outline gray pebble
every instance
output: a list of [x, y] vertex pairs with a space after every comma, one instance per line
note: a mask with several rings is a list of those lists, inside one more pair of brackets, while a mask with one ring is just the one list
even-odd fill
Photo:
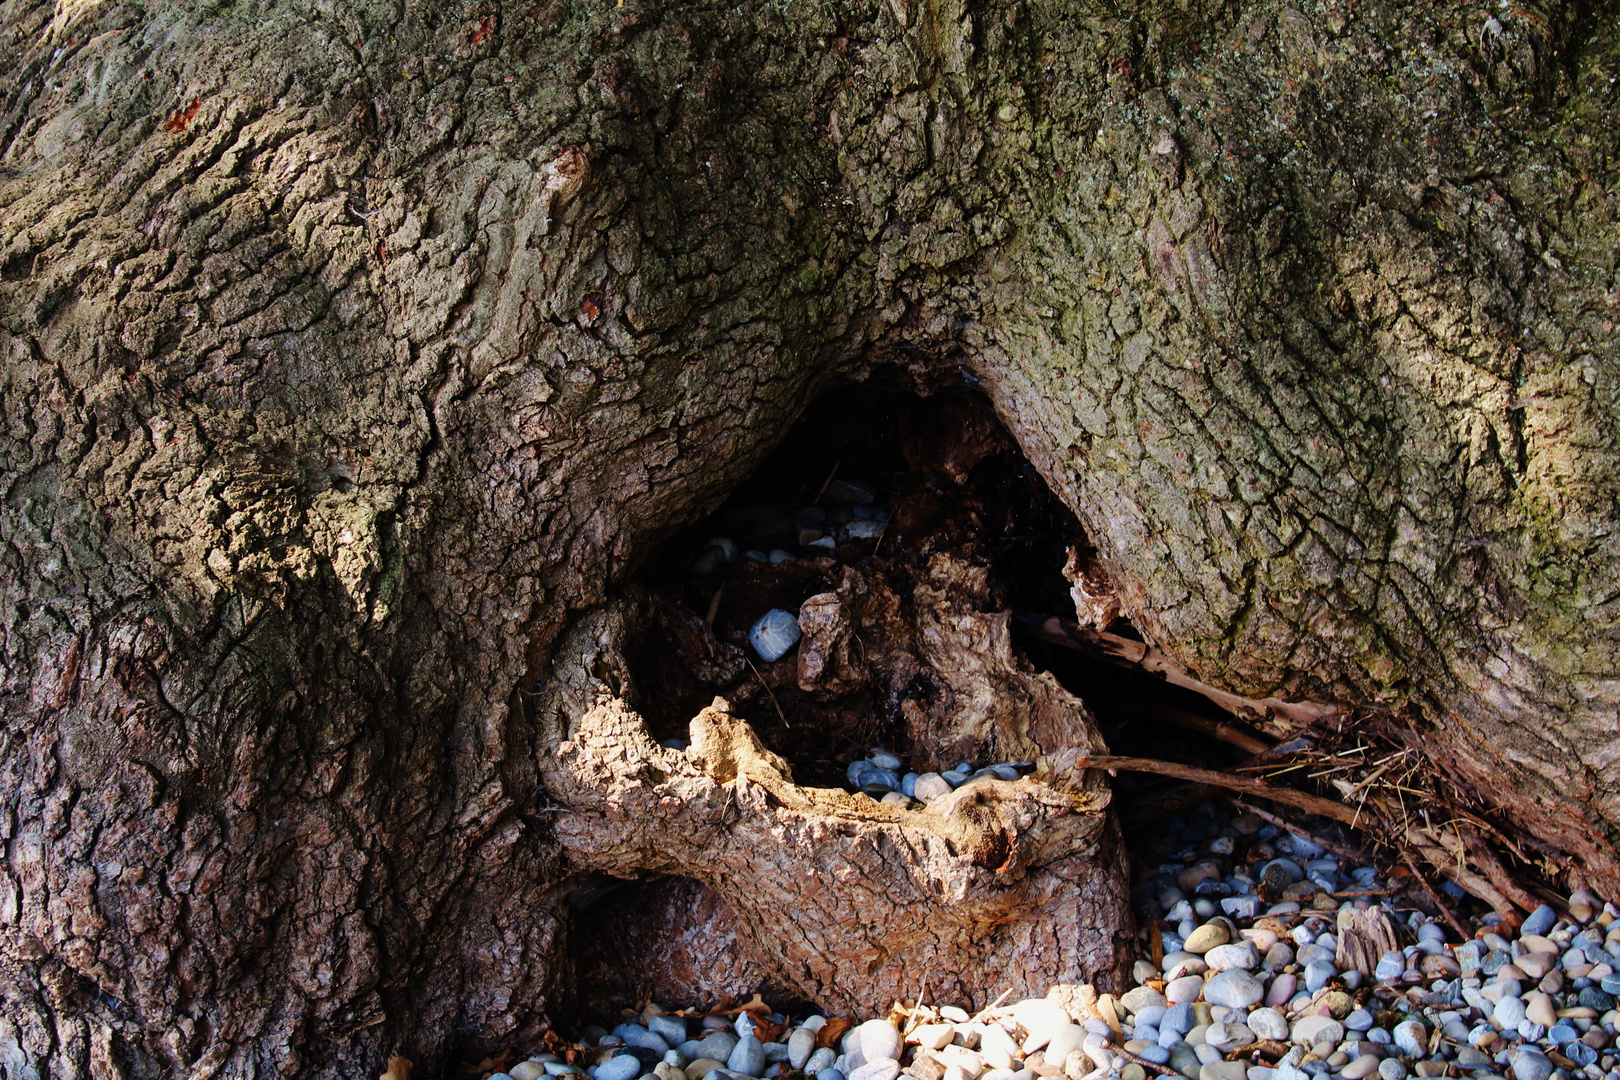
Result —
[[821, 1070], [815, 1074], [816, 1080], [848, 1080], [843, 1073], [834, 1068], [829, 1067]]
[[803, 1070], [816, 1048], [816, 1031], [801, 1027], [792, 1031], [787, 1044], [789, 1062], [793, 1068]]
[[1511, 1067], [1516, 1080], [1548, 1080], [1553, 1071], [1552, 1062], [1538, 1050], [1527, 1048], [1520, 1048], [1512, 1054]]
[[596, 1080], [634, 1080], [642, 1074], [643, 1068], [638, 1058], [628, 1054], [620, 1054], [601, 1064], [596, 1071]]
[[1204, 1000], [1213, 1005], [1222, 1005], [1236, 1009], [1247, 1009], [1260, 1001], [1264, 996], [1264, 988], [1260, 982], [1247, 972], [1239, 970], [1228, 970], [1217, 973], [1204, 986]]
[[1305, 984], [1307, 991], [1314, 993], [1327, 985], [1328, 981], [1337, 975], [1337, 970], [1332, 963], [1324, 960], [1317, 960], [1307, 964], [1305, 971]]
[[1493, 1011], [1492, 1018], [1498, 1028], [1504, 1031], [1511, 1031], [1516, 1030], [1518, 1026], [1526, 1017], [1526, 1012], [1524, 1002], [1516, 996], [1504, 996], [1497, 1004]]
[[760, 1076], [764, 1070], [765, 1058], [763, 1046], [756, 1036], [750, 1034], [738, 1040], [727, 1060], [727, 1068], [754, 1077]]
[[896, 1080], [899, 1074], [900, 1068], [899, 1062], [892, 1058], [877, 1058], [855, 1069], [849, 1076], [849, 1080]]
[[1382, 1080], [1405, 1080], [1408, 1074], [1408, 1068], [1399, 1058], [1385, 1058], [1378, 1067], [1378, 1074]]
[[953, 786], [939, 774], [931, 772], [920, 775], [915, 783], [913, 797], [921, 801], [931, 801], [950, 792]]
[[837, 1057], [836, 1051], [829, 1047], [815, 1049], [803, 1067], [803, 1070], [807, 1076], [819, 1077], [822, 1072], [830, 1070], [835, 1071], [834, 1067]]
[[1380, 981], [1398, 979], [1405, 970], [1405, 956], [1400, 950], [1392, 950], [1383, 954], [1377, 962], [1373, 976]]
[[894, 1025], [883, 1019], [873, 1019], [863, 1023], [854, 1029], [855, 1041], [864, 1060], [870, 1062], [882, 1058], [899, 1059], [902, 1045], [900, 1035]]
[[794, 647], [801, 637], [801, 631], [796, 617], [785, 609], [776, 608], [769, 611], [753, 624], [749, 632], [749, 642], [762, 660], [769, 663], [778, 660]]
[[1556, 911], [1549, 905], [1543, 904], [1534, 911], [1524, 922], [1520, 928], [1520, 935], [1532, 935], [1543, 936], [1552, 928], [1557, 919]]
[[1408, 1020], [1396, 1025], [1393, 1032], [1394, 1043], [1405, 1054], [1414, 1058], [1421, 1058], [1427, 1053], [1428, 1033], [1421, 1021]]

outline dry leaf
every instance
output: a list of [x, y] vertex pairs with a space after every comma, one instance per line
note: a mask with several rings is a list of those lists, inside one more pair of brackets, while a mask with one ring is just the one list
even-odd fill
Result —
[[816, 1042], [818, 1047], [827, 1048], [834, 1047], [843, 1034], [853, 1026], [852, 1021], [844, 1017], [833, 1017], [828, 1019], [826, 1023], [818, 1032]]

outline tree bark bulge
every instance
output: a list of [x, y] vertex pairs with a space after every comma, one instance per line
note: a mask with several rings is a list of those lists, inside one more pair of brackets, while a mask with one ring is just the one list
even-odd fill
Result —
[[[640, 744], [610, 674], [558, 668], [636, 600], [622, 587], [656, 539], [716, 505], [821, 388], [884, 361], [975, 380], [1090, 535], [1135, 625], [1200, 679], [1245, 693], [1405, 706], [1438, 765], [1487, 792], [1601, 888], [1619, 892], [1617, 404], [1615, 5], [1343, 4], [895, 0], [718, 6], [554, 0], [525, 7], [371, 3], [53, 4], [0, 3], [5, 89], [0, 116], [0, 798], [0, 1060], [11, 1075], [355, 1075], [396, 1050], [436, 1063], [458, 1037], [520, 1038], [570, 992], [562, 883], [576, 861], [643, 870], [654, 852], [578, 834], [541, 799], [555, 785], [587, 814], [669, 783], [693, 803], [665, 820], [692, 831], [734, 791], [710, 880], [721, 881], [754, 830], [831, 858], [845, 840], [803, 839], [809, 795], [745, 752], [734, 777]], [[831, 907], [785, 913], [727, 891], [757, 947], [836, 916]], [[797, 973], [837, 1003], [892, 989], [895, 968], [875, 953], [865, 991], [832, 968]], [[934, 851], [954, 828], [867, 816], [861, 833]], [[993, 813], [1051, 817], [1050, 793], [1098, 791], [1054, 773]], [[630, 754], [588, 786], [595, 735], [612, 730]], [[704, 714], [723, 747], [749, 746], [719, 707]], [[932, 885], [974, 888], [975, 865], [939, 870]], [[917, 948], [945, 949], [984, 909]]]

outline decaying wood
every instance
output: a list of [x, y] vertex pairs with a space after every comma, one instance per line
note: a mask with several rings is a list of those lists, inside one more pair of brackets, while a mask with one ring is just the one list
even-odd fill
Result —
[[1351, 809], [1338, 802], [1257, 779], [1214, 770], [1137, 757], [1102, 755], [1093, 755], [1080, 758], [1078, 765], [1091, 768], [1148, 772], [1241, 792], [1291, 806], [1350, 824], [1356, 822], [1356, 815]]
[[[919, 971], [932, 970], [935, 996], [974, 1003], [993, 986], [1043, 996], [1053, 984], [1121, 985], [1127, 945], [1124, 858], [1102, 778], [1076, 762], [1102, 745], [1083, 706], [1048, 676], [1032, 673], [1013, 657], [1003, 614], [981, 611], [983, 571], [941, 556], [932, 562], [907, 606], [917, 618], [915, 663], [955, 690], [933, 714], [914, 713], [915, 738], [1023, 748], [1036, 763], [1033, 774], [1015, 783], [983, 780], [966, 785], [919, 811], [885, 805], [860, 794], [797, 785], [791, 764], [762, 744], [755, 730], [720, 698], [691, 720], [689, 750], [660, 746], [614, 686], [625, 655], [648, 622], [652, 604], [635, 591], [580, 622], [561, 642], [553, 686], [536, 711], [545, 736], [535, 761], [550, 799], [571, 811], [553, 819], [552, 831], [573, 870], [627, 876], [654, 873], [692, 877], [720, 895], [736, 914], [739, 944], [786, 987], [830, 1008], [876, 1011], [916, 990]], [[849, 656], [833, 665], [854, 679]], [[1032, 745], [1030, 733], [1044, 733], [1049, 745]]]
[[1335, 962], [1340, 971], [1356, 970], [1367, 976], [1373, 975], [1378, 961], [1385, 953], [1399, 949], [1401, 943], [1394, 925], [1382, 907], [1372, 906], [1364, 909], [1348, 909], [1340, 912], [1337, 925], [1338, 943], [1335, 955]]
[[1161, 652], [1142, 642], [1082, 626], [1073, 621], [1057, 617], [1021, 616], [1021, 622], [1043, 640], [1159, 677], [1172, 684], [1196, 692], [1222, 708], [1275, 737], [1284, 738], [1300, 729], [1343, 715], [1339, 706], [1308, 702], [1289, 702], [1274, 698], [1255, 699], [1232, 693], [1197, 680], [1178, 667]]

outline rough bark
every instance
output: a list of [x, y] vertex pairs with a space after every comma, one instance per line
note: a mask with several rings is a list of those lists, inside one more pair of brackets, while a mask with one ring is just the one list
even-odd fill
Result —
[[[577, 650], [658, 537], [716, 504], [821, 387], [882, 361], [977, 382], [1088, 531], [1132, 621], [1198, 678], [1241, 693], [1408, 705], [1427, 749], [1610, 889], [1620, 882], [1616, 710], [1616, 212], [1613, 6], [1527, 3], [1484, 17], [1473, 4], [1144, 3], [1133, 7], [903, 0], [744, 6], [548, 3], [524, 8], [381, 4], [53, 5], [4, 3], [6, 89], [0, 121], [0, 840], [0, 1058], [15, 1075], [352, 1075], [395, 1050], [436, 1062], [457, 1039], [522, 1035], [569, 992], [562, 879], [573, 863], [645, 869], [653, 853], [593, 849], [545, 809], [540, 788], [595, 769], [583, 734], [617, 725], [636, 747], [634, 714], [586, 695], [541, 724], [560, 641]], [[808, 795], [762, 770], [747, 781], [751, 829], [797, 829]], [[856, 834], [938, 846], [956, 825], [866, 820]], [[766, 957], [789, 918], [727, 892]], [[712, 807], [722, 783], [694, 761], [657, 766]], [[805, 969], [798, 984], [849, 1000], [842, 971]], [[1034, 785], [993, 813], [1055, 814]], [[938, 872], [971, 895], [984, 867]], [[610, 796], [575, 779], [582, 807]], [[1035, 872], [1020, 887], [1058, 902]]]

